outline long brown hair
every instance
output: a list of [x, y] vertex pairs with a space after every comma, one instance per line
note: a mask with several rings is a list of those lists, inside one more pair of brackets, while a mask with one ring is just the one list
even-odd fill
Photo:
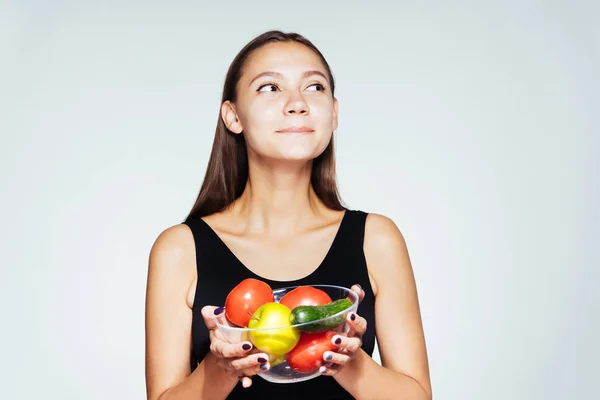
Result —
[[[204, 179], [195, 203], [186, 219], [199, 218], [225, 209], [242, 195], [248, 179], [248, 160], [246, 144], [243, 134], [234, 134], [228, 130], [219, 112], [213, 145]], [[266, 44], [274, 42], [296, 42], [304, 45], [314, 51], [320, 58], [326, 70], [330, 82], [331, 94], [334, 95], [335, 83], [330, 67], [322, 54], [308, 39], [297, 33], [286, 33], [276, 30], [272, 30], [259, 35], [251, 41], [239, 52], [230, 65], [225, 79], [221, 102], [229, 101], [235, 102], [237, 95], [236, 87], [242, 75], [244, 63], [253, 52]], [[313, 160], [311, 175], [311, 184], [317, 196], [328, 208], [336, 210], [344, 210], [337, 187], [335, 169], [334, 142], [333, 137], [323, 153]]]

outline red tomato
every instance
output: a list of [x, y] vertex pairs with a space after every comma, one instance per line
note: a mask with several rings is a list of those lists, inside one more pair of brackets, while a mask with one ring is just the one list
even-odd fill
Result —
[[330, 341], [336, 333], [335, 331], [326, 331], [318, 333], [309, 333], [303, 332], [298, 343], [286, 356], [286, 360], [291, 369], [299, 373], [310, 373], [317, 369], [324, 364], [323, 355], [325, 351], [335, 351], [338, 347]]
[[312, 306], [329, 304], [333, 301], [327, 293], [319, 289], [309, 286], [300, 286], [286, 294], [280, 299], [279, 303], [285, 305], [292, 310], [297, 306], [304, 305]]
[[271, 287], [266, 283], [256, 279], [249, 278], [244, 280], [231, 290], [226, 299], [225, 304], [225, 311], [227, 319], [232, 323], [241, 327], [246, 327], [253, 313], [261, 306], [266, 303], [274, 301], [273, 293]]

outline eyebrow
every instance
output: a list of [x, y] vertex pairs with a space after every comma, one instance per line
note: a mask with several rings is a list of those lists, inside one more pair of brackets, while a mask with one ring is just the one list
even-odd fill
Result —
[[[249, 85], [250, 86], [251, 86], [253, 82], [262, 77], [268, 76], [280, 79], [283, 79], [283, 75], [280, 73], [271, 71], [267, 71], [259, 74], [254, 77], [251, 81]], [[328, 79], [325, 74], [324, 75], [321, 71], [315, 70], [308, 70], [310, 71], [305, 71], [302, 75], [303, 79], [313, 75], [318, 75], [322, 77], [327, 81], [328, 81]]]

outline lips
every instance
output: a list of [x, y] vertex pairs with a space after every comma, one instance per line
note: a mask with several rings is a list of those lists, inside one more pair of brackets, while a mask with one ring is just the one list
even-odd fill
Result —
[[291, 127], [288, 127], [284, 129], [278, 130], [275, 132], [280, 133], [309, 133], [314, 132], [314, 129], [304, 126], [295, 126]]

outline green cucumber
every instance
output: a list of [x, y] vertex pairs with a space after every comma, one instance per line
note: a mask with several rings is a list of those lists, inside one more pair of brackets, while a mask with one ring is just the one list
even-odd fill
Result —
[[[298, 306], [293, 309], [290, 316], [290, 322], [293, 324], [307, 324], [297, 328], [301, 331], [313, 333], [325, 331], [336, 328], [342, 324], [345, 320], [345, 314], [341, 314], [334, 318], [325, 319], [352, 307], [352, 303], [348, 298], [337, 300], [325, 305], [315, 306]], [[313, 321], [319, 321], [313, 323]]]

